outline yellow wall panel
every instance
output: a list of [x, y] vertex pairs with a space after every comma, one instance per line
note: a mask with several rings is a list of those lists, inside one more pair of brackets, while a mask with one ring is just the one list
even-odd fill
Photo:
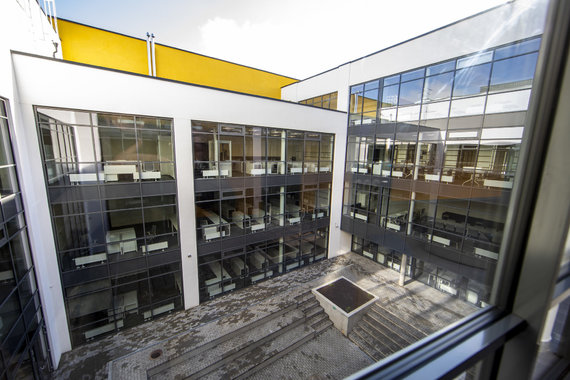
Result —
[[[156, 44], [156, 72], [158, 77], [269, 97], [280, 99], [281, 87], [297, 81], [291, 78], [212, 58], [166, 46]], [[142, 74], [148, 74], [147, 52], [146, 41], [110, 32], [64, 20], [58, 20], [59, 33], [62, 43], [62, 53], [65, 60], [83, 63]]]

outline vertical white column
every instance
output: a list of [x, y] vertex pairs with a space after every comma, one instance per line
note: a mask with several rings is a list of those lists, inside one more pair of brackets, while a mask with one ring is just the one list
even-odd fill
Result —
[[329, 258], [335, 257], [350, 251], [351, 239], [351, 234], [340, 230], [340, 226], [342, 214], [343, 196], [346, 144], [347, 131], [345, 127], [343, 130], [335, 134], [334, 149], [334, 157], [333, 174], [331, 194], [330, 221], [329, 230]]
[[154, 34], [151, 34], [151, 44], [152, 62], [152, 76], [155, 76], [156, 78], [156, 63], [155, 44], [155, 38]]
[[147, 57], [148, 71], [148, 75], [151, 76], [152, 76], [152, 71], [151, 54], [150, 39], [150, 35], [147, 31], [146, 37], [147, 51]]
[[[28, 224], [28, 232], [39, 292], [42, 303], [52, 362], [57, 369], [62, 353], [71, 350], [71, 341], [69, 332], [58, 263], [49, 207], [49, 202], [44, 180], [44, 174], [33, 109], [30, 104], [21, 104], [16, 102], [14, 106], [14, 126], [13, 130], [14, 152], [18, 170], [19, 180], [22, 190], [22, 196]], [[23, 165], [27, 170], [21, 170]]]
[[179, 226], [179, 235], [181, 251], [181, 261], [184, 296], [184, 307], [188, 309], [199, 304], [199, 297], [197, 247], [195, 214], [194, 180], [192, 166], [193, 151], [191, 129], [191, 120], [183, 118], [174, 118], [173, 130], [175, 139], [174, 143], [176, 167], [177, 191]]

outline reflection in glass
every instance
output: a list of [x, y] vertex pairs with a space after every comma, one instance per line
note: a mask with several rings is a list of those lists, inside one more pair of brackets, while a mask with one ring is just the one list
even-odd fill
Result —
[[536, 65], [538, 53], [531, 54], [499, 61], [494, 63], [489, 91], [500, 91], [527, 88], [531, 87]]
[[457, 64], [456, 68], [459, 69], [484, 63], [491, 61], [493, 56], [493, 51], [481, 53], [462, 58], [457, 60]]
[[401, 75], [401, 82], [403, 82], [415, 79], [420, 78], [424, 76], [424, 68], [420, 68], [422, 69], [417, 69], [409, 72], [403, 73]]
[[398, 103], [398, 96], [399, 88], [398, 84], [393, 86], [383, 87], [382, 100], [382, 107], [387, 107], [396, 106]]
[[463, 96], [474, 95], [487, 92], [487, 90], [489, 83], [489, 79], [491, 64], [485, 64], [478, 66], [470, 67], [465, 69], [459, 70], [456, 73], [453, 91], [453, 97], [458, 97]]
[[489, 95], [487, 101], [486, 109], [486, 113], [501, 113], [518, 111], [522, 111], [527, 109], [530, 97], [531, 90], [523, 90], [514, 92], [504, 93]]
[[434, 65], [427, 68], [426, 73], [427, 76], [439, 74], [454, 70], [455, 68], [455, 61], [448, 61], [450, 62], [446, 62], [439, 64]]
[[421, 102], [421, 95], [423, 87], [423, 79], [419, 79], [421, 80], [417, 80], [410, 82], [403, 83], [400, 85], [399, 106], [405, 105], [418, 104]]
[[432, 119], [436, 119], [447, 118], [449, 113], [450, 102], [448, 101], [446, 102], [430, 103], [422, 105], [421, 116], [421, 120]]
[[472, 97], [474, 98], [459, 99], [453, 100], [451, 106], [450, 115], [448, 116], [453, 117], [464, 116], [482, 114], [484, 110], [485, 104], [485, 97]]
[[497, 60], [538, 50], [540, 46], [541, 38], [536, 38], [534, 39], [507, 46], [502, 48], [496, 49], [495, 54], [495, 60]]
[[451, 96], [451, 90], [453, 82], [453, 73], [447, 73], [426, 78], [426, 81], [423, 94], [423, 102], [447, 99]]

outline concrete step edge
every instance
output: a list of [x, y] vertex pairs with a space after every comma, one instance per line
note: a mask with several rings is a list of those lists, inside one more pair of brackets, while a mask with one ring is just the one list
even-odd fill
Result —
[[368, 343], [363, 339], [353, 330], [349, 335], [349, 339], [363, 352], [373, 360], [378, 361], [380, 356], [379, 355], [377, 351], [372, 347], [370, 347]]
[[316, 304], [309, 308], [302, 311], [304, 312], [306, 317], [309, 318], [319, 313], [324, 312], [324, 309], [319, 305], [321, 304], [317, 303]]
[[[400, 320], [400, 318], [395, 314], [391, 311], [381, 305], [377, 302], [374, 304], [373, 304], [372, 308], [376, 307], [377, 308], [384, 312], [388, 313], [389, 314], [395, 318]], [[429, 332], [425, 332], [422, 330], [421, 330], [415, 326], [412, 326], [413, 329], [419, 333], [424, 337], [430, 335], [430, 333]]]
[[304, 311], [313, 307], [316, 305], [320, 305], [317, 299], [315, 298], [310, 298], [306, 300], [299, 304], [298, 303], [298, 308], [303, 311]]
[[270, 341], [275, 339], [291, 330], [300, 326], [305, 322], [305, 318], [301, 318], [288, 325], [267, 335], [254, 343], [248, 342], [243, 344], [239, 349], [235, 349], [230, 353], [226, 355], [222, 355], [222, 359], [210, 365], [192, 373], [185, 375], [187, 379], [194, 379], [203, 377], [223, 366], [244, 355], [256, 348]]
[[414, 326], [402, 321], [402, 324], [404, 324], [410, 329], [405, 329], [404, 327], [399, 325], [387, 318], [378, 311], [372, 308], [371, 308], [366, 316], [373, 320], [373, 321], [395, 333], [410, 344], [411, 344], [424, 337], [415, 331], [417, 330]]
[[375, 332], [377, 332], [373, 330], [367, 325], [361, 321], [358, 326], [375, 342], [375, 346], [382, 348], [390, 353], [399, 351], [402, 347], [387, 336], [383, 333], [379, 332], [378, 335], [382, 335], [384, 337], [379, 340]]
[[329, 320], [326, 320], [326, 322], [323, 322], [319, 324], [310, 326], [315, 330], [316, 335], [320, 335], [322, 333], [330, 327], [333, 326], [333, 322]]
[[327, 314], [323, 311], [321, 312], [316, 314], [311, 316], [312, 317], [307, 318], [307, 324], [310, 326], [312, 326], [320, 322], [325, 319], [329, 319]]
[[[297, 309], [295, 304], [292, 305], [268, 315], [227, 334], [221, 336], [192, 349], [147, 370], [147, 378], [150, 379], [165, 370], [190, 359], [222, 343], [254, 328], [269, 322], [272, 320]], [[299, 320], [304, 321], [304, 318]]]
[[[383, 323], [379, 321], [372, 316], [366, 313], [362, 320], [369, 325], [376, 331], [381, 332], [394, 342], [400, 345], [407, 346], [415, 342], [417, 340], [410, 340], [405, 330], [399, 329], [396, 331]], [[385, 332], [381, 330], [381, 329], [388, 330]]]
[[282, 350], [274, 354], [267, 359], [248, 370], [234, 379], [239, 380], [245, 379], [257, 372], [265, 368], [277, 360], [283, 357], [292, 351], [299, 347], [303, 345], [315, 337], [315, 333], [314, 331]]

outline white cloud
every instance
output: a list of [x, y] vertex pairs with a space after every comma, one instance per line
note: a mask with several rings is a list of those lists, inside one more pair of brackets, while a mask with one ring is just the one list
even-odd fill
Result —
[[[290, 0], [286, 2], [273, 2], [262, 11], [252, 7], [251, 15], [247, 18], [214, 16], [199, 26], [200, 47], [194, 50], [211, 56], [301, 79], [426, 32], [495, 5], [504, 0], [482, 0], [478, 2], [458, 2], [454, 0], [441, 0], [433, 2], [402, 1], [397, 3], [371, 0], [353, 0], [349, 2], [338, 0], [323, 2], [304, 0]], [[231, 15], [231, 11], [227, 9], [226, 15]]]

